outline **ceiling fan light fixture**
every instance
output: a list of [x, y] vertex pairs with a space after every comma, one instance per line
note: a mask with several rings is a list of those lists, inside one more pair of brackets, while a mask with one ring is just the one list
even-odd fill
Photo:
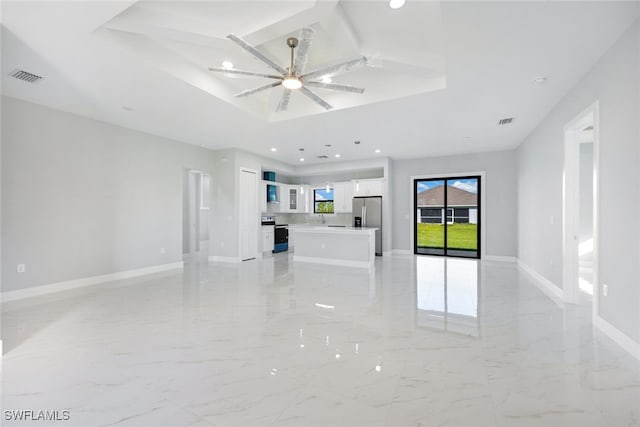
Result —
[[398, 9], [404, 6], [406, 1], [407, 0], [390, 0], [389, 3], [389, 7], [393, 9]]
[[293, 90], [299, 89], [302, 87], [302, 83], [300, 79], [296, 76], [292, 75], [288, 76], [286, 76], [283, 80], [282, 84], [286, 89]]

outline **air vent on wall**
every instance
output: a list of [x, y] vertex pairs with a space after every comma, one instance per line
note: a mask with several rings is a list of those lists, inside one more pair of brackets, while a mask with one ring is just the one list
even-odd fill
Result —
[[324, 155], [317, 155], [319, 156], [315, 156], [319, 159], [328, 159], [328, 156]]
[[17, 69], [8, 74], [12, 77], [29, 83], [35, 83], [44, 78], [41, 76], [36, 75], [23, 70]]
[[512, 117], [510, 118], [506, 118], [502, 119], [499, 121], [499, 125], [504, 125], [509, 124], [515, 119]]

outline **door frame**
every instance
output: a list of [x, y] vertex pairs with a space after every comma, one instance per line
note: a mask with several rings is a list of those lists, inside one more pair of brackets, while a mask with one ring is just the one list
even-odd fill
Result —
[[563, 128], [564, 141], [563, 200], [562, 230], [563, 236], [563, 297], [565, 302], [577, 304], [579, 300], [579, 243], [578, 239], [579, 221], [579, 199], [578, 195], [580, 186], [579, 177], [580, 144], [579, 131], [589, 124], [593, 126], [593, 247], [593, 306], [592, 315], [595, 320], [599, 310], [599, 164], [600, 160], [599, 137], [599, 102], [596, 101], [568, 122]]
[[486, 171], [473, 171], [471, 172], [448, 173], [421, 175], [413, 175], [409, 177], [409, 185], [411, 197], [409, 197], [410, 209], [413, 213], [410, 216], [410, 221], [409, 240], [412, 245], [412, 252], [415, 256], [416, 243], [415, 239], [416, 217], [414, 185], [414, 180], [421, 180], [436, 179], [440, 178], [445, 179], [469, 176], [480, 176], [480, 240], [480, 246], [479, 259], [484, 259], [486, 255], [485, 247], [486, 245], [486, 214]]
[[[183, 170], [183, 191], [185, 181], [187, 185], [186, 193], [183, 194], [183, 218], [182, 241], [182, 256], [191, 258], [202, 254], [201, 242], [199, 237], [202, 224], [200, 217], [202, 189], [204, 175], [208, 176], [210, 181], [208, 199], [210, 207], [212, 202], [211, 190], [213, 181], [212, 173], [201, 169], [184, 167]], [[209, 213], [206, 217], [206, 223], [209, 233], [207, 251], [207, 257], [211, 246], [212, 226], [211, 210], [209, 206]], [[185, 232], [188, 234], [189, 246], [187, 253], [185, 252]], [[192, 230], [191, 223], [192, 218], [196, 225], [194, 230]], [[192, 179], [194, 179], [194, 185], [192, 185]], [[185, 231], [185, 221], [187, 224]]]
[[[238, 225], [238, 257], [241, 261], [253, 259], [258, 259], [262, 258], [262, 254], [260, 250], [260, 244], [261, 234], [259, 226], [260, 216], [260, 173], [256, 170], [244, 167], [240, 167], [238, 171], [237, 180], [237, 192], [239, 196], [236, 207], [237, 211]], [[242, 195], [240, 195], [241, 175], [243, 172], [256, 174], [256, 195], [255, 199], [256, 205], [256, 226], [258, 231], [256, 234], [256, 254], [254, 258], [243, 259], [242, 246], [242, 236], [241, 202]]]

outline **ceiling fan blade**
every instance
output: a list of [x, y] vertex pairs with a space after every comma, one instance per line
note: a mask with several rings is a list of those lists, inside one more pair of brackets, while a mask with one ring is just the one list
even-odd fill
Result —
[[304, 94], [315, 102], [320, 105], [327, 110], [329, 110], [333, 108], [333, 107], [321, 98], [311, 91], [303, 86], [299, 90]]
[[348, 85], [334, 84], [327, 83], [315, 81], [305, 81], [304, 84], [308, 86], [316, 87], [325, 89], [329, 90], [338, 91], [349, 92], [361, 94], [363, 93], [365, 89], [352, 86]]
[[246, 97], [265, 90], [275, 87], [281, 84], [283, 82], [279, 81], [255, 88], [251, 89], [245, 90], [233, 96], [238, 97]]
[[287, 110], [292, 90], [284, 88], [283, 94], [278, 104], [276, 111], [278, 112]]
[[301, 75], [303, 72], [307, 62], [308, 56], [308, 51], [313, 37], [315, 32], [312, 28], [306, 27], [301, 30], [299, 37], [299, 41], [294, 62], [294, 70], [297, 75]]
[[355, 68], [363, 66], [367, 64], [367, 58], [363, 56], [359, 58], [334, 65], [317, 70], [311, 72], [301, 76], [304, 80], [311, 80], [325, 75], [332, 74], [337, 74], [349, 71]]
[[233, 34], [228, 34], [227, 38], [237, 44], [255, 57], [263, 62], [273, 69], [277, 71], [283, 75], [287, 74], [286, 70], [281, 67], [277, 64], [241, 38]]
[[251, 76], [263, 77], [267, 78], [278, 79], [282, 80], [282, 76], [251, 72], [232, 69], [221, 68], [213, 67], [208, 67], [209, 71], [219, 72], [233, 74]]

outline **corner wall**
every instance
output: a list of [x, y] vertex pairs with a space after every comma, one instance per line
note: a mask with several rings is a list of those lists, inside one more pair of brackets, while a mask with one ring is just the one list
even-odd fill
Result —
[[518, 149], [518, 231], [519, 237], [518, 256], [520, 260], [562, 289], [562, 233], [564, 140], [563, 126], [598, 100], [600, 113], [599, 176], [599, 245], [600, 277], [597, 289], [604, 283], [609, 285], [609, 294], [606, 298], [600, 294], [598, 315], [636, 342], [640, 342], [640, 230], [638, 213], [640, 209], [639, 167], [640, 163], [640, 25], [637, 21], [605, 54], [592, 69], [548, 115]]
[[[222, 185], [213, 173], [215, 155], [212, 151], [120, 127], [7, 97], [2, 97], [2, 286], [2, 292], [173, 263], [182, 262], [183, 168], [198, 169], [212, 173], [215, 188]], [[15, 268], [18, 263], [26, 263], [26, 273], [18, 274]]]

